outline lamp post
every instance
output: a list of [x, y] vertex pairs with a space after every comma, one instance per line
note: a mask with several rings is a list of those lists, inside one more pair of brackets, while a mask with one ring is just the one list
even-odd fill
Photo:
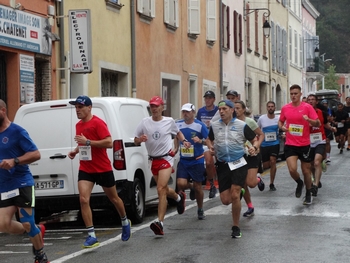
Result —
[[267, 18], [270, 16], [270, 10], [267, 8], [250, 8], [248, 9], [244, 9], [245, 13], [245, 17], [246, 16], [254, 12], [254, 11], [258, 11], [262, 10], [267, 11], [263, 13], [263, 15], [265, 18], [265, 22], [263, 24], [263, 33], [266, 38], [268, 38], [270, 34], [270, 31], [271, 27]]

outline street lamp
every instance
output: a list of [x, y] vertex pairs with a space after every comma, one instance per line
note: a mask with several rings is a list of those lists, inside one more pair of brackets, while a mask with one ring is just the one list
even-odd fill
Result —
[[267, 19], [270, 15], [270, 10], [267, 8], [252, 8], [254, 9], [249, 8], [248, 9], [244, 9], [245, 13], [245, 17], [246, 16], [254, 12], [255, 11], [263, 10], [267, 11], [263, 13], [264, 18], [265, 16], [265, 21], [263, 25], [263, 33], [266, 38], [268, 38], [270, 34], [270, 31], [271, 27]]

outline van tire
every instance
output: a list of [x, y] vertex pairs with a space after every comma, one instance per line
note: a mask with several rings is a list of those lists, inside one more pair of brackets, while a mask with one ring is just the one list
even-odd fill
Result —
[[131, 219], [134, 224], [142, 223], [145, 215], [145, 194], [144, 187], [140, 179], [136, 177], [133, 183], [133, 189], [132, 196], [130, 201], [130, 205], [127, 209], [127, 213], [129, 218]]

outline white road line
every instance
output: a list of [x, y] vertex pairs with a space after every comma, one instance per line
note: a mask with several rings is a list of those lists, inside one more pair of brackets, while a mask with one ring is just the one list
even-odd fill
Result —
[[0, 254], [27, 254], [30, 252], [21, 252], [7, 251], [0, 251]]
[[[103, 242], [100, 242], [100, 244], [98, 247], [87, 249], [83, 249], [73, 253], [60, 258], [53, 261], [49, 261], [52, 263], [61, 263], [86, 253], [90, 253], [91, 251], [96, 250], [104, 246], [108, 245], [117, 241], [121, 240], [121, 234], [113, 238], [107, 240]], [[132, 233], [134, 233], [138, 231], [149, 227], [149, 223], [136, 227], [132, 227]], [[173, 211], [175, 212], [170, 213], [165, 216], [165, 219], [174, 216], [178, 214], [177, 211]], [[186, 210], [190, 209], [194, 207], [197, 207], [197, 203], [195, 201], [194, 203], [187, 206], [186, 205]], [[209, 198], [205, 198], [202, 203], [209, 201]]]

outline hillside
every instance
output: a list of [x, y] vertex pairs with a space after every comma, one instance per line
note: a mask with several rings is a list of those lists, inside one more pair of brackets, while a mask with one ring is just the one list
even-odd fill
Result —
[[317, 30], [316, 34], [319, 35], [320, 41], [320, 54], [327, 53], [324, 57], [326, 59], [332, 59], [332, 64], [336, 65], [336, 73], [350, 73], [350, 51], [349, 47], [350, 41], [350, 9], [349, 0], [309, 0], [320, 13], [320, 15], [317, 19]]

